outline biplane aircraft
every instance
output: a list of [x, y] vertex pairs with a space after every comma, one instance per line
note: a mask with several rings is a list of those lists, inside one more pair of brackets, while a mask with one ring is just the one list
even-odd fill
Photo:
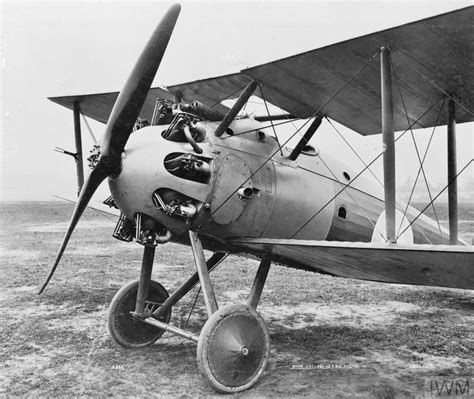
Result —
[[[119, 290], [110, 304], [108, 323], [113, 340], [126, 347], [135, 348], [153, 344], [167, 331], [197, 343], [198, 367], [215, 390], [234, 393], [251, 387], [261, 376], [267, 364], [270, 344], [267, 326], [256, 309], [272, 263], [336, 276], [382, 282], [474, 289], [474, 249], [458, 238], [456, 177], [472, 164], [456, 166], [455, 124], [474, 121], [474, 6], [371, 34], [243, 70], [237, 73], [161, 88], [150, 88], [180, 13], [180, 5], [173, 5], [158, 25], [120, 93], [108, 93], [50, 98], [74, 112], [80, 194], [72, 218], [53, 268], [41, 290], [49, 283], [76, 225], [97, 187], [108, 177], [111, 196], [106, 202], [121, 212], [113, 236], [122, 241], [135, 241], [144, 247], [140, 278]], [[395, 200], [395, 133], [447, 125], [449, 231], [414, 208]], [[351, 169], [340, 159], [317, 150], [309, 141], [325, 119], [336, 121], [363, 135], [381, 134], [383, 142], [383, 182], [378, 182], [370, 173], [371, 160], [359, 171]], [[218, 307], [209, 274], [229, 253], [261, 259], [247, 302]], [[170, 295], [160, 283], [151, 280], [155, 249], [171, 241], [191, 247], [197, 271]], [[209, 317], [199, 336], [170, 324], [171, 309], [199, 282]], [[90, 155], [91, 173], [83, 185], [80, 114], [106, 124], [103, 140]], [[296, 119], [305, 120], [297, 146], [291, 148], [274, 133], [279, 126]], [[285, 111], [279, 114], [246, 115], [241, 110], [252, 95]], [[222, 99], [234, 99], [233, 105], [224, 105]], [[214, 252], [207, 261], [203, 249]]]

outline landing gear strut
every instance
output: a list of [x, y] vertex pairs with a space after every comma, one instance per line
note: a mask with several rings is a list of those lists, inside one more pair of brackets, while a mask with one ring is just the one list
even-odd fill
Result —
[[199, 238], [194, 232], [190, 231], [190, 237], [195, 260], [209, 317], [203, 328], [199, 337], [197, 351], [197, 360], [200, 371], [215, 390], [227, 393], [239, 392], [247, 389], [257, 382], [266, 367], [270, 350], [270, 340], [268, 330], [262, 317], [255, 309], [258, 304], [270, 266], [270, 262], [262, 260], [250, 294], [247, 305], [239, 304], [226, 306], [218, 310], [216, 301], [207, 269], [203, 260], [204, 256]]
[[[132, 348], [138, 348], [147, 346], [153, 343], [161, 337], [164, 331], [153, 326], [142, 323], [141, 319], [148, 317], [165, 302], [169, 295], [165, 288], [157, 282], [151, 280], [151, 276], [153, 264], [155, 247], [145, 247], [144, 250], [140, 280], [131, 282], [120, 289], [113, 298], [109, 307], [108, 316], [108, 325], [111, 336], [116, 342], [125, 347]], [[159, 321], [168, 325], [171, 317], [171, 307], [160, 316]]]

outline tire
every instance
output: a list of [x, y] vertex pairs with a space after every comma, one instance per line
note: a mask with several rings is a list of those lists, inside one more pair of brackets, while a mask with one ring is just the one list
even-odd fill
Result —
[[[128, 348], [138, 348], [145, 347], [152, 344], [160, 338], [163, 334], [164, 330], [148, 324], [133, 316], [129, 313], [134, 311], [138, 289], [138, 281], [133, 281], [121, 288], [115, 295], [110, 304], [108, 312], [108, 325], [109, 331], [113, 339], [119, 344]], [[167, 290], [159, 283], [154, 281], [150, 281], [149, 294], [146, 303], [150, 306], [157, 304], [162, 304], [169, 296]], [[168, 324], [171, 317], [171, 308], [162, 318], [157, 319]]]
[[247, 389], [256, 383], [263, 373], [267, 365], [270, 349], [270, 340], [268, 330], [262, 317], [256, 310], [246, 305], [240, 304], [225, 306], [212, 315], [206, 323], [199, 337], [197, 352], [197, 359], [199, 368], [212, 387], [218, 392], [231, 393], [239, 392]]

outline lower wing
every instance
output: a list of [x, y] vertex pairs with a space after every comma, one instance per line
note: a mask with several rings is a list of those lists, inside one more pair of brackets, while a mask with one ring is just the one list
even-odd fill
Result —
[[376, 243], [313, 241], [308, 240], [241, 238], [231, 240], [232, 244], [249, 252], [261, 256], [269, 256], [273, 261], [280, 262], [292, 267], [320, 272], [342, 277], [392, 283], [437, 286], [467, 289], [474, 289], [474, 246], [420, 245], [407, 245]]

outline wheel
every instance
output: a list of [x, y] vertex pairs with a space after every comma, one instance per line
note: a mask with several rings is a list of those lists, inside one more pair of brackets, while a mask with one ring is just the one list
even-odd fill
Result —
[[[147, 346], [153, 343], [161, 337], [165, 330], [147, 324], [133, 316], [129, 313], [135, 310], [136, 299], [138, 290], [138, 281], [133, 281], [121, 288], [115, 295], [111, 302], [108, 312], [108, 323], [109, 331], [113, 339], [122, 346], [130, 348], [138, 348]], [[165, 288], [159, 283], [154, 281], [150, 281], [149, 294], [145, 304], [147, 310], [154, 311], [170, 296]], [[158, 320], [168, 323], [171, 317], [171, 309], [163, 317]]]
[[222, 308], [212, 315], [206, 323], [199, 337], [197, 351], [197, 359], [199, 368], [214, 389], [220, 392], [230, 393], [242, 391], [252, 386], [261, 376], [267, 364], [270, 348], [270, 340], [268, 330], [262, 317], [256, 310], [243, 304], [239, 305], [228, 305]]

